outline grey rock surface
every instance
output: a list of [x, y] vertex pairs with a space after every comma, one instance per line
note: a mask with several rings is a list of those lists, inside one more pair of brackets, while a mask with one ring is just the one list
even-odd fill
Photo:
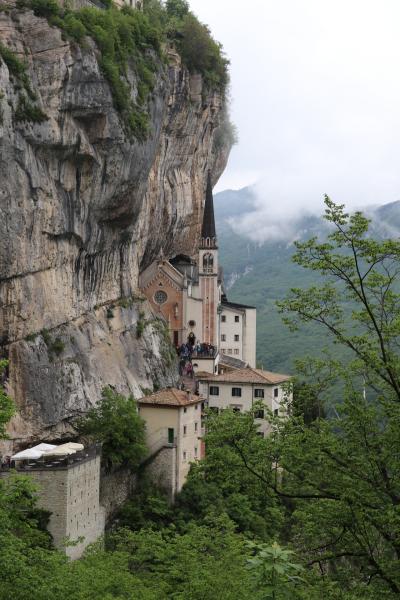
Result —
[[[142, 310], [148, 322], [152, 317], [145, 303], [134, 303], [128, 309], [118, 305], [118, 299], [138, 296], [138, 273], [162, 251], [167, 257], [177, 253], [194, 254], [198, 240], [208, 170], [215, 183], [225, 166], [230, 148], [217, 140], [225, 114], [224, 100], [216, 93], [206, 94], [200, 76], [190, 76], [175, 52], [169, 49], [169, 65], [159, 64], [156, 85], [149, 102], [151, 133], [143, 144], [128, 136], [113, 103], [110, 89], [99, 68], [97, 47], [89, 39], [84, 48], [62, 39], [60, 31], [29, 11], [0, 12], [0, 40], [28, 64], [28, 74], [39, 105], [48, 118], [43, 123], [19, 122], [14, 118], [18, 102], [18, 87], [4, 62], [0, 62], [1, 115], [0, 124], [0, 353], [10, 359], [8, 389], [18, 405], [19, 415], [11, 422], [10, 435], [16, 444], [45, 437], [59, 438], [69, 433], [72, 419], [97, 402], [102, 385], [114, 385], [120, 392], [141, 395], [140, 389], [175, 382], [175, 366], [167, 367], [163, 355], [163, 336], [150, 324], [140, 339], [136, 338], [136, 323]], [[46, 346], [41, 330], [48, 330], [52, 342], [60, 338], [64, 349], [57, 355]], [[133, 64], [128, 70], [132, 99], [137, 94]], [[116, 305], [113, 318], [106, 318], [109, 306]]]

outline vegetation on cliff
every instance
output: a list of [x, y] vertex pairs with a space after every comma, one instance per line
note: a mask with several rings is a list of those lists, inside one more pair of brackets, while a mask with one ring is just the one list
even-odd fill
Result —
[[[73, 10], [66, 5], [62, 8], [56, 0], [17, 0], [17, 7], [33, 9], [35, 15], [47, 18], [51, 25], [59, 27], [67, 38], [84, 46], [88, 36], [94, 40], [101, 53], [100, 66], [111, 88], [115, 108], [119, 111], [128, 131], [142, 142], [150, 134], [149, 101], [164, 59], [163, 46], [168, 43], [173, 43], [181, 55], [183, 62], [192, 73], [201, 73], [207, 90], [217, 90], [224, 95], [228, 82], [228, 62], [223, 53], [221, 45], [215, 42], [208, 28], [200, 22], [190, 11], [187, 2], [180, 0], [168, 0], [165, 6], [160, 0], [148, 0], [141, 11], [126, 6], [119, 10], [111, 1], [104, 3], [104, 9], [89, 7]], [[29, 96], [33, 96], [25, 66], [6, 46], [0, 45], [0, 54], [12, 73], [21, 81]], [[17, 112], [17, 120], [40, 122], [46, 119], [44, 113], [26, 98], [21, 97]], [[128, 77], [128, 65], [133, 71], [137, 80], [133, 83]], [[131, 94], [134, 87], [137, 94]]]
[[108, 387], [103, 389], [101, 399], [97, 406], [91, 408], [75, 425], [80, 435], [88, 437], [93, 442], [102, 443], [102, 459], [105, 466], [109, 471], [112, 467], [127, 467], [133, 470], [137, 468], [146, 453], [145, 436], [145, 423], [138, 413], [136, 403], [132, 397], [127, 398]]

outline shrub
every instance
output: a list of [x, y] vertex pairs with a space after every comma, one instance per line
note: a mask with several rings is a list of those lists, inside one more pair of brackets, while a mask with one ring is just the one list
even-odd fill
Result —
[[64, 22], [64, 29], [67, 35], [73, 39], [78, 42], [82, 41], [82, 40], [86, 34], [86, 30], [84, 26], [79, 19], [78, 19], [71, 13], [66, 15]]
[[85, 417], [76, 423], [76, 428], [81, 435], [87, 435], [95, 441], [103, 443], [103, 460], [107, 469], [114, 467], [125, 466], [135, 470], [146, 455], [145, 434], [145, 423], [138, 413], [136, 403], [133, 397], [125, 397], [107, 386], [103, 390], [99, 404], [90, 410]]
[[146, 324], [145, 318], [144, 320], [145, 315], [143, 312], [139, 312], [139, 318], [136, 325], [136, 336], [138, 339], [142, 337]]
[[229, 80], [228, 73], [229, 62], [224, 56], [222, 50], [222, 46], [213, 39], [207, 26], [203, 25], [193, 14], [189, 13], [184, 19], [180, 30], [182, 37], [178, 39], [177, 44], [183, 60], [190, 72], [198, 72], [202, 74], [206, 85], [212, 88], [217, 88], [224, 92]]
[[57, 337], [52, 343], [51, 346], [51, 350], [58, 356], [64, 351], [65, 347], [65, 345], [61, 338]]
[[35, 99], [35, 95], [31, 88], [28, 76], [26, 71], [26, 67], [25, 63], [18, 58], [15, 53], [1, 43], [0, 44], [0, 55], [1, 59], [5, 62], [10, 73], [21, 85], [26, 91], [29, 97], [33, 100]]
[[[11, 418], [15, 413], [15, 406], [13, 401], [5, 392], [5, 391], [0, 384], [0, 439], [7, 439], [6, 428], [7, 424]], [[3, 374], [6, 370], [8, 366], [8, 361], [4, 360], [0, 360], [0, 381], [2, 381]]]
[[169, 16], [175, 18], [179, 19], [183, 19], [189, 12], [189, 3], [185, 0], [167, 0], [166, 5], [166, 10]]
[[17, 122], [23, 122], [28, 121], [36, 123], [41, 123], [48, 119], [47, 115], [38, 107], [34, 105], [23, 95], [20, 95], [18, 105], [15, 114], [15, 118]]
[[57, 0], [31, 0], [30, 7], [33, 11], [35, 15], [47, 18], [60, 14], [60, 7]]

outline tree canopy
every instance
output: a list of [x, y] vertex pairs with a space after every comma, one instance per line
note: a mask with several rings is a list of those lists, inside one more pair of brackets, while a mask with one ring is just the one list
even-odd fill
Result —
[[145, 423], [138, 413], [136, 402], [132, 397], [125, 397], [108, 386], [102, 390], [102, 395], [98, 405], [90, 409], [85, 416], [76, 422], [76, 428], [80, 435], [87, 436], [93, 441], [102, 443], [102, 457], [107, 468], [124, 466], [135, 470], [146, 455], [145, 434]]

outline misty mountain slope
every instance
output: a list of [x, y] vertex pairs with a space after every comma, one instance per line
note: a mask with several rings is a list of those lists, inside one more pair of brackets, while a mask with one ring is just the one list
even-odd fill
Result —
[[[256, 199], [251, 187], [237, 191], [225, 191], [215, 195], [215, 212], [218, 231], [220, 258], [224, 271], [224, 276], [229, 299], [257, 306], [257, 361], [266, 368], [282, 372], [292, 372], [295, 359], [306, 354], [318, 355], [327, 344], [326, 333], [316, 325], [310, 324], [295, 333], [289, 331], [283, 323], [276, 307], [276, 301], [284, 298], [292, 287], [307, 287], [319, 282], [319, 276], [315, 273], [307, 271], [290, 261], [295, 249], [294, 239], [306, 240], [315, 235], [325, 236], [330, 229], [322, 218], [311, 215], [300, 215], [296, 218], [290, 217], [282, 225], [281, 231], [271, 230], [274, 238], [264, 242], [251, 239], [251, 225], [252, 221], [257, 234], [260, 230], [260, 222], [265, 216], [265, 209], [260, 217], [256, 205]], [[368, 214], [373, 221], [371, 225], [371, 232], [378, 237], [399, 234], [400, 228], [400, 201], [368, 210]], [[337, 352], [341, 351], [336, 345], [332, 351]], [[321, 203], [321, 214], [324, 207]]]

